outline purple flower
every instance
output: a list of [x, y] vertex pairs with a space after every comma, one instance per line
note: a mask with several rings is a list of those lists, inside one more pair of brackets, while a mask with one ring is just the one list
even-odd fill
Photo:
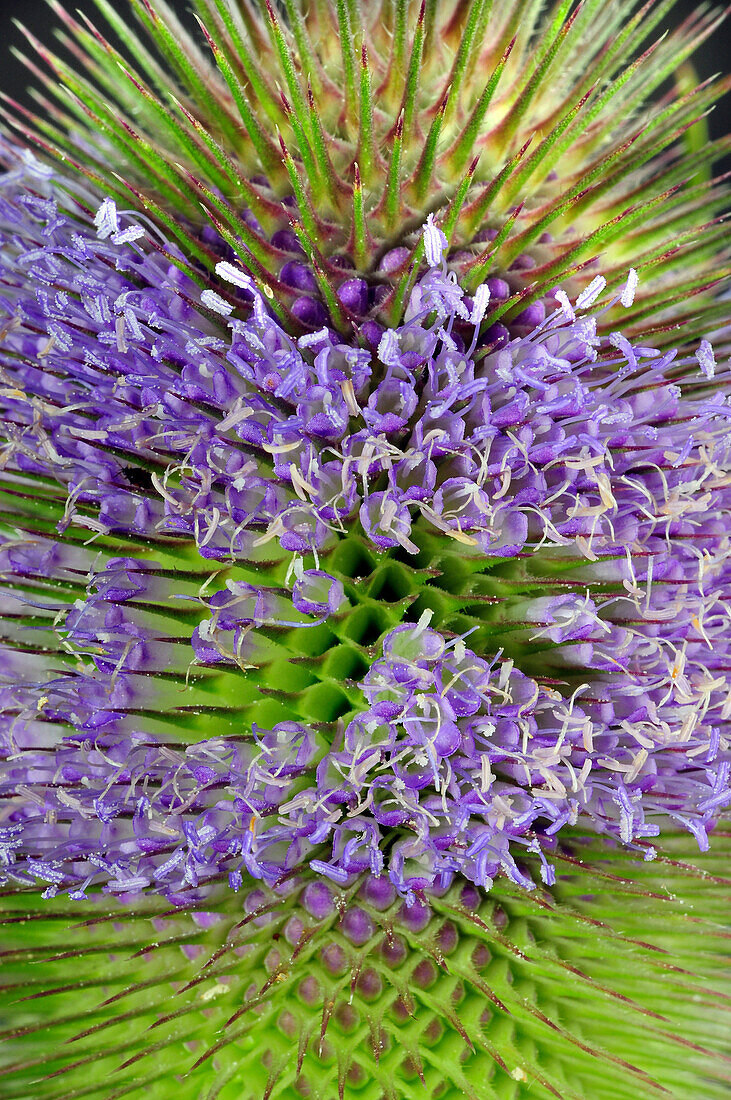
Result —
[[[244, 872], [273, 884], [304, 863], [338, 884], [367, 869], [407, 897], [461, 875], [486, 888], [499, 871], [529, 889], [520, 853], [540, 851], [545, 882], [552, 882], [550, 851], [561, 828], [576, 825], [615, 837], [652, 857], [648, 840], [679, 823], [705, 848], [714, 821], [729, 799], [729, 537], [731, 416], [718, 386], [726, 374], [706, 340], [695, 354], [639, 347], [619, 332], [601, 335], [608, 308], [631, 305], [637, 273], [611, 298], [599, 275], [573, 303], [557, 288], [553, 313], [527, 305], [511, 338], [482, 325], [491, 298], [505, 298], [495, 279], [467, 298], [444, 260], [447, 240], [430, 217], [424, 231], [426, 260], [400, 326], [346, 344], [323, 305], [305, 337], [289, 336], [246, 272], [227, 260], [218, 264], [219, 289], [200, 292], [172, 246], [108, 200], [90, 217], [80, 191], [76, 217], [60, 212], [50, 177], [4, 152], [10, 168], [0, 183], [3, 485], [17, 509], [0, 536], [6, 632], [0, 688], [4, 743], [2, 854], [5, 877], [81, 897], [92, 882], [122, 896], [153, 888], [171, 897], [225, 873], [234, 887]], [[359, 317], [367, 313], [368, 285], [356, 279], [343, 285], [344, 303]], [[280, 277], [296, 289], [312, 291], [312, 272], [293, 259]]]

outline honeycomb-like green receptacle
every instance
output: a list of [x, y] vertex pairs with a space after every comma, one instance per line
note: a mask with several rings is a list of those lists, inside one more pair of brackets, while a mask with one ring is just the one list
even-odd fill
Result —
[[462, 1100], [653, 1100], [721, 1100], [725, 1095], [726, 1010], [731, 989], [723, 948], [729, 838], [717, 834], [713, 851], [689, 865], [672, 858], [685, 847], [679, 839], [657, 863], [639, 864], [606, 842], [568, 841], [556, 853], [560, 874], [555, 888], [527, 893], [501, 879], [488, 897], [465, 882], [409, 910], [379, 881], [365, 878], [341, 894], [319, 878], [292, 881], [277, 894], [252, 884], [238, 895], [222, 889], [205, 904], [173, 909], [151, 898], [123, 908], [100, 896], [74, 906], [25, 894], [2, 898], [4, 1059], [0, 1093], [9, 1100], [117, 1100], [263, 1100], [336, 1100]]

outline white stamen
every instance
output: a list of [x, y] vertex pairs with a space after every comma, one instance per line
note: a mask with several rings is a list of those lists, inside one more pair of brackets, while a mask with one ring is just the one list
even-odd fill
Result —
[[474, 294], [474, 302], [470, 318], [470, 324], [477, 326], [481, 323], [487, 309], [490, 299], [490, 291], [487, 284], [480, 284], [477, 288]]
[[427, 262], [431, 268], [435, 268], [441, 265], [443, 255], [448, 247], [448, 242], [446, 236], [439, 227], [434, 224], [434, 214], [429, 214], [426, 222], [424, 226], [424, 243]]
[[106, 197], [96, 212], [94, 219], [94, 225], [96, 226], [98, 238], [103, 240], [119, 232], [119, 224], [117, 211], [115, 202], [109, 197]]
[[630, 268], [628, 274], [627, 280], [620, 299], [621, 303], [625, 308], [629, 308], [633, 304], [638, 282], [638, 274], [635, 269]]
[[695, 354], [699, 365], [702, 372], [706, 378], [710, 379], [714, 377], [716, 366], [715, 356], [711, 344], [706, 340], [702, 340], [698, 349]]
[[602, 276], [598, 274], [591, 282], [581, 293], [577, 299], [576, 306], [581, 309], [587, 308], [593, 304], [602, 292], [606, 286], [606, 279]]
[[215, 271], [219, 277], [232, 284], [241, 288], [256, 292], [256, 288], [254, 283], [250, 276], [243, 270], [226, 261], [221, 261], [216, 264]]
[[555, 297], [559, 304], [566, 320], [572, 323], [575, 319], [575, 314], [573, 308], [566, 292], [560, 289], [555, 292]]
[[214, 291], [210, 289], [206, 289], [201, 294], [201, 301], [204, 306], [221, 315], [228, 316], [232, 313], [234, 307]]
[[116, 245], [128, 244], [146, 235], [143, 227], [138, 225], [131, 225], [121, 231], [116, 233], [112, 237], [112, 242]]

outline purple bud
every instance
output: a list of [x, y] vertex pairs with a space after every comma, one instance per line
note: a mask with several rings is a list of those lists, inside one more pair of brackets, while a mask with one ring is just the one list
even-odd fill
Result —
[[385, 329], [382, 325], [375, 321], [367, 320], [361, 325], [361, 331], [367, 342], [375, 350], [379, 345]]
[[412, 932], [420, 932], [424, 930], [430, 922], [432, 915], [432, 911], [429, 905], [423, 902], [416, 900], [413, 904], [409, 905], [405, 904], [400, 908], [398, 915], [399, 921]]
[[284, 928], [283, 933], [286, 940], [291, 946], [295, 946], [299, 942], [305, 927], [301, 919], [293, 915], [287, 922]]
[[286, 229], [280, 229], [273, 234], [270, 239], [273, 246], [282, 251], [304, 255], [306, 254], [296, 235], [292, 230]]
[[477, 888], [473, 885], [469, 883], [463, 886], [460, 895], [460, 903], [468, 910], [474, 911], [479, 908], [481, 900], [480, 894]]
[[327, 310], [322, 302], [313, 298], [304, 296], [296, 298], [293, 303], [291, 309], [293, 315], [305, 325], [314, 329], [325, 325], [328, 319], [328, 314]]
[[359, 995], [367, 1002], [373, 1002], [381, 997], [383, 989], [383, 982], [376, 970], [369, 966], [360, 972], [356, 984], [356, 989]]
[[509, 285], [504, 279], [496, 277], [492, 277], [485, 280], [489, 289], [491, 299], [496, 300], [505, 300], [509, 298], [511, 294], [511, 289]]
[[401, 966], [408, 956], [408, 949], [402, 937], [394, 934], [391, 934], [384, 937], [380, 944], [380, 953], [384, 961], [390, 969], [395, 969]]
[[311, 916], [318, 920], [323, 920], [331, 916], [335, 908], [332, 891], [324, 881], [315, 881], [307, 885], [302, 892], [301, 901], [304, 907]]
[[276, 1022], [278, 1029], [291, 1040], [296, 1039], [299, 1032], [299, 1024], [295, 1015], [288, 1011], [284, 1011], [279, 1016]]
[[435, 984], [439, 976], [436, 966], [430, 959], [422, 959], [415, 967], [411, 975], [411, 982], [417, 987], [425, 991]]
[[529, 254], [525, 253], [521, 253], [511, 264], [509, 270], [520, 271], [524, 271], [531, 270], [537, 266], [535, 258]]
[[525, 326], [529, 328], [535, 328], [545, 320], [546, 312], [544, 303], [540, 300], [532, 303], [518, 314], [514, 319], [512, 324]]
[[479, 342], [481, 346], [490, 346], [499, 349], [507, 346], [510, 340], [510, 331], [502, 324], [498, 322], [488, 327], [481, 335]]
[[327, 258], [330, 265], [340, 270], [354, 270], [355, 266], [352, 256], [345, 253], [333, 253]]
[[363, 910], [359, 908], [349, 908], [344, 915], [341, 924], [342, 931], [346, 938], [356, 946], [361, 946], [367, 942], [373, 934], [373, 923], [369, 915]]
[[486, 243], [495, 240], [498, 235], [499, 231], [497, 228], [490, 227], [486, 227], [475, 234], [473, 241], [479, 243]]
[[411, 254], [411, 250], [405, 246], [400, 246], [385, 253], [378, 266], [378, 271], [387, 274], [391, 274], [400, 268], [408, 259]]
[[356, 315], [362, 315], [367, 312], [369, 303], [368, 298], [369, 290], [367, 282], [360, 278], [348, 279], [338, 287], [337, 296], [344, 306]]
[[223, 241], [220, 235], [214, 227], [206, 223], [201, 230], [200, 235], [201, 239], [205, 244], [217, 249], [220, 249], [223, 244]]
[[361, 1019], [359, 1011], [352, 1005], [345, 1003], [340, 1003], [336, 1008], [334, 1012], [334, 1018], [339, 1029], [347, 1034], [352, 1034], [358, 1027]]
[[456, 927], [452, 921], [446, 921], [437, 932], [435, 938], [440, 950], [443, 955], [451, 954], [456, 948], [459, 942], [459, 933]]
[[281, 282], [290, 287], [297, 290], [316, 293], [318, 289], [317, 280], [309, 267], [302, 263], [297, 261], [287, 261], [281, 268], [279, 276]]
[[386, 910], [393, 904], [396, 894], [394, 886], [386, 876], [370, 876], [363, 885], [361, 889], [361, 897], [377, 910]]
[[308, 975], [298, 984], [296, 996], [304, 1003], [311, 1006], [319, 1003], [321, 996], [321, 992], [319, 984], [316, 978], [312, 975]]
[[320, 957], [324, 967], [331, 974], [335, 976], [344, 973], [348, 966], [348, 960], [345, 952], [342, 946], [337, 943], [330, 943], [321, 950]]

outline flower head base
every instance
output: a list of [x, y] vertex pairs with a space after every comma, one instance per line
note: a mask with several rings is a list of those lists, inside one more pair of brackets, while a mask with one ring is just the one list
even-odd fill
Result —
[[[328, 326], [295, 339], [284, 330], [248, 274], [222, 261], [215, 300], [168, 264], [169, 249], [107, 198], [94, 217], [62, 215], [47, 184], [16, 165], [3, 180], [5, 332], [1, 351], [7, 431], [3, 479], [6, 493], [43, 499], [43, 517], [7, 533], [1, 548], [10, 623], [3, 705], [10, 722], [5, 794], [16, 800], [3, 832], [8, 876], [82, 897], [92, 882], [125, 895], [151, 887], [173, 897], [225, 874], [236, 887], [243, 873], [274, 885], [305, 866], [343, 886], [363, 872], [386, 877], [406, 899], [464, 877], [487, 889], [499, 872], [531, 889], [520, 856], [539, 852], [544, 882], [554, 881], [551, 853], [561, 830], [579, 823], [654, 855], [647, 841], [675, 821], [707, 846], [707, 830], [729, 800], [728, 689], [725, 673], [730, 548], [727, 527], [731, 426], [726, 400], [709, 386], [710, 344], [688, 358], [635, 345], [619, 333], [597, 337], [605, 281], [598, 276], [574, 303], [557, 291], [557, 308], [521, 338], [481, 329], [490, 287], [466, 295], [444, 261], [446, 243], [430, 221], [423, 232], [431, 267], [412, 289], [403, 323], [359, 347]], [[629, 309], [637, 280], [632, 271], [620, 296]]]

